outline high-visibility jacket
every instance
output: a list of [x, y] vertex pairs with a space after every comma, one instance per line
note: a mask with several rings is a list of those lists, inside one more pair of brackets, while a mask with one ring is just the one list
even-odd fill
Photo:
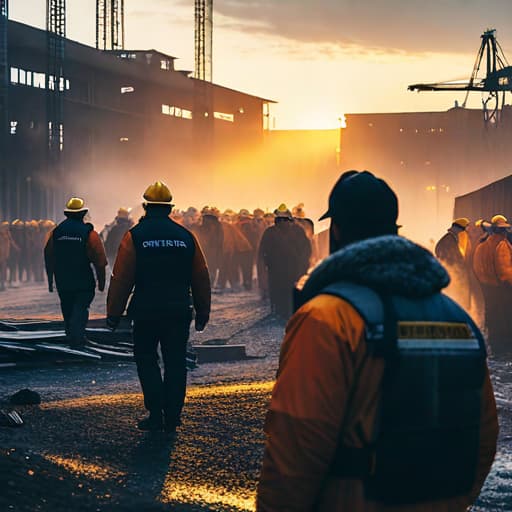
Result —
[[[49, 283], [52, 284], [54, 276], [58, 291], [79, 291], [94, 290], [97, 278], [99, 290], [103, 290], [105, 283], [105, 269], [107, 262], [103, 245], [99, 236], [94, 230], [91, 224], [85, 223], [80, 219], [68, 218], [57, 226], [53, 231], [46, 244], [44, 252], [45, 264]], [[91, 263], [94, 267], [96, 272], [96, 280], [91, 267]]]
[[512, 285], [512, 246], [507, 238], [506, 233], [494, 233], [476, 246], [473, 257], [473, 267], [475, 275], [481, 284], [493, 286], [499, 286], [502, 284]]
[[[469, 494], [440, 501], [391, 507], [370, 501], [365, 495], [363, 481], [356, 479], [343, 479], [332, 475], [330, 469], [337, 447], [341, 425], [345, 425], [344, 444], [356, 448], [366, 447], [373, 438], [385, 362], [383, 358], [369, 356], [365, 336], [365, 323], [354, 307], [342, 299], [331, 295], [319, 294], [298, 310], [288, 324], [281, 350], [278, 375], [265, 425], [267, 441], [258, 490], [257, 507], [258, 512], [311, 511], [334, 512], [463, 512], [478, 495], [494, 458], [498, 431], [496, 407], [488, 371], [485, 376], [481, 404], [479, 464], [473, 488]], [[352, 387], [354, 392], [349, 409], [347, 402]]]
[[132, 289], [133, 295], [128, 311], [134, 318], [157, 314], [178, 313], [184, 312], [194, 306], [197, 317], [206, 322], [209, 318], [210, 306], [210, 282], [207, 265], [202, 250], [195, 236], [187, 229], [176, 223], [167, 216], [157, 210], [147, 212], [138, 224], [125, 234], [121, 242], [114, 267], [107, 299], [107, 315], [112, 316], [122, 316]]

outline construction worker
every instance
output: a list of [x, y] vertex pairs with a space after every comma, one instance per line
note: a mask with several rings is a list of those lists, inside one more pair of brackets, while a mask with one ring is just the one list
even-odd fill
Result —
[[512, 337], [512, 330], [508, 317], [508, 307], [512, 298], [509, 290], [512, 285], [512, 247], [507, 237], [510, 226], [507, 219], [503, 215], [497, 214], [491, 220], [490, 227], [486, 227], [488, 233], [475, 249], [473, 257], [473, 267], [474, 273], [481, 286], [485, 305], [485, 322], [490, 345], [496, 350], [509, 350]]
[[451, 279], [450, 284], [446, 289], [446, 293], [460, 304], [464, 309], [469, 310], [471, 306], [471, 296], [469, 272], [471, 267], [470, 257], [472, 253], [471, 243], [466, 229], [470, 223], [469, 219], [463, 217], [454, 220], [447, 232], [437, 243], [434, 250], [435, 254], [448, 271]]
[[238, 220], [236, 224], [237, 228], [243, 235], [250, 245], [250, 250], [245, 251], [240, 253], [239, 265], [241, 270], [243, 287], [247, 291], [252, 289], [253, 274], [255, 258], [261, 236], [262, 236], [258, 230], [258, 225], [253, 222], [253, 219], [250, 213], [247, 209], [240, 209], [238, 216]]
[[429, 251], [397, 235], [398, 200], [387, 184], [368, 172], [349, 171], [341, 176], [330, 194], [328, 211], [322, 218], [330, 217], [331, 255], [313, 270], [297, 297], [299, 308], [289, 322], [281, 349], [278, 374], [265, 424], [266, 444], [257, 494], [257, 512], [300, 511], [349, 512], [463, 512], [476, 500], [495, 455], [498, 430], [496, 407], [487, 367], [484, 340], [469, 316], [450, 299], [439, 292], [450, 281], [446, 272]]
[[11, 247], [11, 238], [9, 230], [9, 221], [4, 221], [0, 223], [0, 291], [4, 291], [6, 286], [7, 278], [7, 265], [9, 258]]
[[27, 240], [24, 220], [16, 219], [11, 223], [10, 232], [16, 246], [17, 250], [11, 252], [9, 261], [10, 277], [10, 284], [17, 280], [21, 285], [25, 272], [28, 280], [27, 249]]
[[265, 265], [258, 256], [259, 254], [259, 246], [264, 232], [268, 226], [267, 225], [264, 218], [265, 212], [260, 208], [253, 209], [253, 220], [254, 230], [257, 234], [257, 239], [255, 255], [255, 261], [258, 285], [259, 292], [262, 299], [268, 299], [268, 278]]
[[229, 280], [231, 291], [239, 291], [241, 281], [240, 277], [241, 271], [241, 262], [247, 261], [252, 249], [251, 244], [239, 228], [235, 223], [236, 212], [228, 208], [222, 215], [220, 219], [223, 233], [223, 257], [219, 271], [218, 286], [221, 289], [225, 289]]
[[131, 208], [120, 207], [113, 224], [106, 236], [105, 245], [105, 249], [108, 261], [111, 267], [113, 266], [121, 240], [127, 231], [134, 225], [130, 215]]
[[[49, 292], [53, 292], [54, 277], [65, 325], [66, 333], [70, 346], [74, 348], [83, 348], [86, 342], [85, 331], [89, 315], [89, 308], [95, 294], [96, 283], [99, 291], [104, 291], [105, 285], [105, 269], [107, 262], [102, 241], [92, 225], [83, 221], [88, 211], [82, 198], [72, 197], [68, 201], [64, 210], [66, 220], [57, 225], [49, 237], [44, 249], [44, 256]], [[96, 277], [91, 266], [94, 267]]]
[[285, 204], [281, 204], [274, 212], [275, 216], [275, 224], [267, 229], [263, 234], [259, 248], [259, 258], [265, 265], [268, 275], [269, 296], [272, 312], [286, 321], [291, 316], [293, 288], [297, 280], [307, 271], [311, 254], [311, 245], [303, 229], [294, 222], [292, 215]]
[[219, 221], [218, 216], [218, 210], [206, 206], [201, 210], [202, 218], [202, 222], [198, 227], [196, 232], [204, 252], [208, 267], [210, 276], [211, 286], [214, 286], [217, 278], [217, 274], [223, 263], [223, 256], [224, 234], [222, 226]]
[[[134, 355], [144, 398], [144, 405], [150, 414], [137, 424], [140, 430], [165, 430], [173, 434], [180, 423], [186, 388], [186, 349], [193, 309], [195, 310], [195, 329], [202, 332], [209, 320], [210, 306], [210, 283], [208, 270], [202, 250], [194, 235], [187, 229], [170, 219], [172, 195], [167, 186], [160, 181], [148, 187], [143, 196], [145, 214], [136, 225], [127, 232], [121, 242], [115, 263], [107, 297], [107, 323], [112, 329], [116, 328], [124, 311], [130, 294], [134, 290], [128, 309], [129, 316], [133, 319]], [[158, 361], [158, 344], [161, 349], [164, 368], [163, 381]]]

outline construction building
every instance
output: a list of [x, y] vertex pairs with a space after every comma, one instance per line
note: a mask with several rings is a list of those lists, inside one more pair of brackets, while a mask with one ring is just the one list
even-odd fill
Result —
[[49, 32], [16, 22], [7, 21], [7, 109], [8, 113], [6, 143], [0, 153], [0, 219], [59, 218], [64, 198], [73, 194], [92, 195], [91, 182], [95, 182], [95, 201], [109, 200], [119, 203], [125, 186], [142, 187], [153, 177], [174, 182], [191, 172], [192, 185], [199, 191], [210, 187], [209, 178], [213, 165], [231, 151], [261, 145], [268, 122], [269, 100], [193, 78], [190, 72], [177, 70], [174, 57], [155, 50], [100, 50], [67, 39], [57, 34], [53, 45]]
[[340, 169], [368, 169], [390, 181], [397, 192], [400, 200], [400, 223], [404, 226], [402, 232], [429, 246], [440, 237], [451, 223], [455, 198], [509, 175], [512, 170], [512, 108], [504, 106], [499, 123], [494, 124], [485, 121], [481, 110], [456, 107], [444, 112], [346, 114], [346, 128], [340, 130]]

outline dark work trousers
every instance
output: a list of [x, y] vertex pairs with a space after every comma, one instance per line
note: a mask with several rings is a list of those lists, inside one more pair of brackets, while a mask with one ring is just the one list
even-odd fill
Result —
[[[152, 413], [158, 414], [163, 411], [167, 422], [179, 426], [181, 413], [185, 398], [187, 373], [186, 364], [186, 349], [189, 336], [190, 321], [190, 315], [182, 315], [180, 316], [163, 316], [147, 318], [135, 318], [133, 332], [134, 338], [134, 356], [143, 393], [145, 408]], [[161, 370], [159, 365], [157, 348], [159, 343], [161, 348], [164, 374], [162, 379]]]
[[85, 334], [86, 326], [89, 316], [89, 308], [95, 294], [94, 290], [85, 290], [80, 291], [58, 291], [61, 304], [61, 308], [65, 324], [65, 330], [68, 340], [71, 345], [83, 345], [85, 341]]

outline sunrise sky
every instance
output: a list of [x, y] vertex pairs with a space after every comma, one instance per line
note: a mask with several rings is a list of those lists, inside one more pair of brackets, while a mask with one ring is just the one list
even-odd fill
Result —
[[[512, 61], [512, 0], [214, 0], [213, 82], [280, 102], [272, 108], [273, 126], [278, 129], [334, 128], [339, 126], [339, 118], [345, 113], [445, 110], [464, 97], [450, 92], [417, 94], [407, 91], [407, 84], [467, 78], [471, 73], [483, 30], [491, 27], [497, 29], [497, 36], [506, 54]], [[179, 58], [176, 65], [180, 69], [193, 70], [193, 0], [125, 0], [126, 47], [136, 49], [157, 49]], [[86, 44], [95, 45], [95, 0], [67, 0], [67, 36]], [[10, 18], [39, 27], [45, 24], [45, 0], [10, 0]], [[480, 97], [476, 93], [468, 106], [480, 107]]]

